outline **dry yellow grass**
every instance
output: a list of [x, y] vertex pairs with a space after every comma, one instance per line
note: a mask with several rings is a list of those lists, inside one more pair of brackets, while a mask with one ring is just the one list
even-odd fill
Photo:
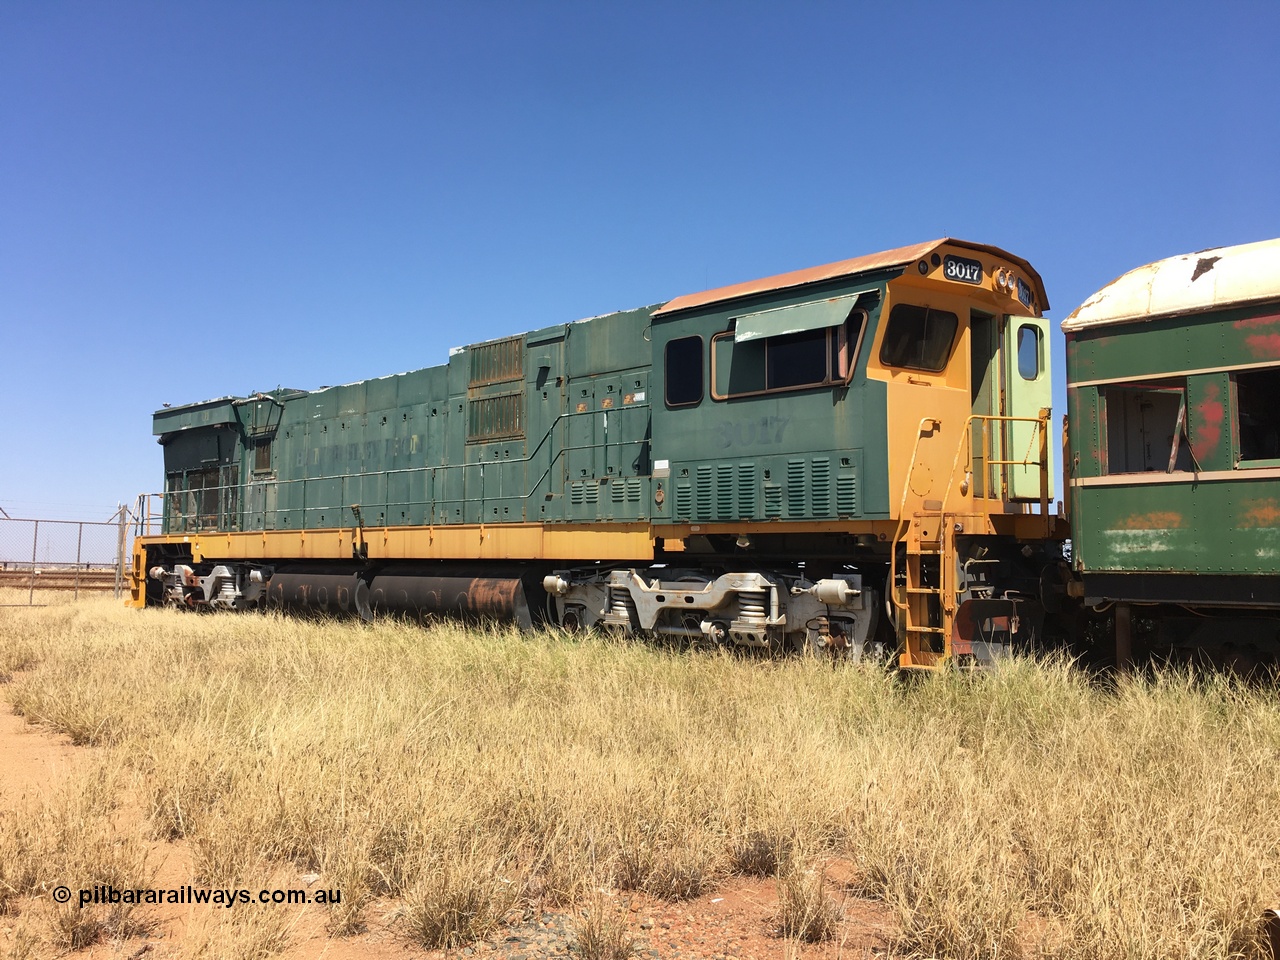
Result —
[[[200, 883], [239, 883], [289, 864], [344, 892], [331, 928], [357, 930], [362, 906], [375, 896], [397, 899], [404, 935], [419, 943], [457, 943], [496, 923], [509, 905], [532, 893], [579, 904], [603, 884], [677, 898], [697, 895], [733, 872], [792, 871], [797, 906], [823, 906], [821, 882], [804, 887], [805, 867], [834, 852], [858, 864], [867, 894], [885, 899], [897, 915], [902, 949], [942, 957], [1218, 958], [1263, 956], [1256, 921], [1280, 896], [1280, 704], [1273, 690], [1173, 674], [1101, 689], [1062, 664], [1016, 663], [988, 677], [934, 676], [908, 684], [867, 668], [800, 660], [770, 663], [715, 654], [675, 654], [637, 644], [445, 626], [302, 622], [270, 616], [194, 616], [94, 601], [36, 611], [0, 610], [0, 671], [16, 673], [4, 694], [28, 718], [102, 747], [97, 763], [131, 774], [156, 837], [189, 839]], [[131, 870], [127, 863], [83, 868], [68, 861], [32, 874], [31, 852], [81, 844], [96, 859], [92, 828], [78, 842], [69, 825], [19, 829], [6, 819], [0, 839], [1, 888], [31, 891], [57, 870]], [[210, 929], [205, 954], [231, 936], [265, 955], [286, 935], [273, 930]]]

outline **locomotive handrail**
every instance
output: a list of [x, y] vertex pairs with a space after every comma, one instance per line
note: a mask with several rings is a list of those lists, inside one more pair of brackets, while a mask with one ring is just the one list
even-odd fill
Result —
[[[991, 485], [990, 468], [1002, 466], [1038, 467], [1039, 477], [1041, 515], [1045, 518], [1046, 536], [1052, 532], [1048, 511], [1048, 472], [1049, 468], [1048, 443], [1049, 411], [1045, 409], [1040, 417], [1018, 417], [1001, 415], [971, 414], [966, 419], [961, 439], [958, 445], [942, 501], [945, 507], [956, 478], [961, 455], [968, 443], [968, 462], [971, 469], [973, 457], [971, 427], [974, 421], [982, 421], [984, 485], [984, 500]], [[1021, 460], [991, 459], [990, 454], [988, 423], [1020, 423], [1034, 424], [1037, 430], [1028, 443], [1028, 457]], [[1038, 441], [1038, 455], [1035, 460], [1029, 457], [1031, 447]]]
[[896, 593], [896, 573], [897, 547], [904, 534], [903, 525], [905, 518], [907, 498], [921, 440], [926, 431], [932, 432], [941, 429], [942, 421], [934, 417], [922, 417], [918, 425], [911, 458], [905, 475], [898, 513], [898, 523], [891, 543], [889, 580], [886, 591], [895, 607], [903, 611], [907, 610], [906, 602], [899, 602]]
[[[966, 418], [965, 427], [953, 461], [952, 469], [944, 498], [944, 503], [950, 493], [966, 441], [971, 445], [972, 433], [970, 428], [974, 421], [983, 421], [983, 459], [984, 467], [999, 466], [1036, 466], [1044, 470], [1048, 470], [1047, 451], [1045, 445], [1041, 443], [1041, 450], [1037, 459], [1026, 458], [1019, 460], [991, 459], [988, 443], [990, 436], [986, 428], [989, 422], [1027, 423], [1034, 424], [1037, 428], [1037, 433], [1028, 444], [1028, 455], [1037, 438], [1043, 439], [1048, 425], [1048, 417], [1016, 417], [1010, 416], [973, 414]], [[969, 449], [969, 459], [972, 460], [972, 449]]]
[[[269, 479], [256, 482], [281, 486], [302, 484], [302, 503], [297, 509], [301, 511], [304, 521], [308, 511], [332, 509], [342, 511], [345, 505], [341, 502], [314, 507], [306, 506], [307, 481], [328, 480], [346, 481], [353, 479], [379, 476], [386, 477], [419, 473], [432, 470], [455, 470], [482, 467], [487, 463], [530, 463], [539, 458], [544, 448], [554, 444], [554, 434], [569, 418], [591, 416], [600, 411], [569, 411], [557, 414], [531, 451], [513, 459], [475, 463], [425, 464], [369, 473], [346, 473], [314, 478]], [[163, 533], [222, 531], [221, 525], [207, 526], [201, 522], [202, 511], [178, 511], [179, 529], [166, 529], [169, 525], [164, 506], [168, 496], [184, 496], [195, 493], [217, 493], [219, 500], [218, 516], [244, 512], [221, 510], [224, 493], [245, 488], [249, 484], [242, 483], [205, 487], [195, 490], [176, 490], [140, 495], [140, 497], [159, 498], [161, 502], [159, 522]], [[602, 445], [593, 443], [577, 445], [562, 444], [551, 453], [543, 473], [523, 492], [490, 499], [527, 501], [534, 497], [555, 466], [567, 453], [580, 450], [599, 449]], [[403, 501], [406, 506], [442, 505], [468, 501], [466, 496]], [[639, 411], [652, 409], [649, 403], [636, 403], [607, 412]], [[603, 447], [643, 446], [647, 439], [604, 443]], [[145, 509], [147, 530], [156, 522], [148, 502]], [[276, 516], [283, 511], [277, 506], [270, 512]], [[233, 524], [226, 529], [238, 529]]]
[[[970, 414], [965, 420], [941, 503], [939, 514], [945, 511], [954, 483], [962, 453], [968, 448], [968, 462], [972, 468], [972, 423], [982, 421], [984, 483], [984, 494], [991, 486], [990, 468], [1002, 466], [1038, 467], [1040, 476], [1040, 496], [1041, 512], [1045, 519], [1046, 533], [1051, 532], [1048, 510], [1048, 456], [1047, 445], [1048, 411], [1042, 417], [1020, 417], [1001, 415]], [[911, 457], [904, 480], [894, 538], [891, 543], [889, 580], [887, 592], [894, 607], [905, 612], [908, 604], [898, 599], [896, 591], [897, 559], [897, 547], [905, 535], [904, 523], [909, 528], [906, 509], [911, 479], [917, 460], [921, 440], [927, 431], [931, 433], [942, 428], [942, 420], [935, 417], [922, 417], [919, 423]], [[1019, 423], [1034, 423], [1036, 431], [1028, 445], [1028, 455], [1032, 445], [1039, 439], [1039, 453], [1037, 459], [1010, 460], [990, 458], [988, 423]], [[939, 530], [940, 539], [944, 534]]]

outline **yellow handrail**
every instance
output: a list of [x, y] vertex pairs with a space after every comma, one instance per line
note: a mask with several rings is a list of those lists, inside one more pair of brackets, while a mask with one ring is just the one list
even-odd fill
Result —
[[895, 591], [897, 546], [904, 534], [903, 527], [907, 497], [921, 439], [926, 431], [932, 432], [941, 429], [942, 421], [934, 417], [922, 417], [919, 423], [911, 457], [906, 474], [898, 514], [898, 522], [891, 545], [890, 569], [887, 590], [891, 601], [897, 609], [906, 611], [907, 605], [898, 601]]

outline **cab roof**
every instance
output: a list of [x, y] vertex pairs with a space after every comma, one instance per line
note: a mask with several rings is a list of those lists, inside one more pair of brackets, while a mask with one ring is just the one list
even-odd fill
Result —
[[1280, 238], [1245, 244], [1213, 248], [1156, 261], [1130, 271], [1096, 292], [1062, 322], [1061, 329], [1067, 333], [1098, 327], [1201, 312], [1280, 298], [1280, 242]]
[[1038, 299], [1044, 311], [1050, 307], [1041, 277], [1028, 262], [996, 247], [948, 237], [877, 253], [678, 297], [654, 313], [655, 317], [755, 295], [788, 289], [858, 274], [901, 266], [924, 259], [944, 244], [969, 249], [995, 256], [1021, 267], [1034, 282]]

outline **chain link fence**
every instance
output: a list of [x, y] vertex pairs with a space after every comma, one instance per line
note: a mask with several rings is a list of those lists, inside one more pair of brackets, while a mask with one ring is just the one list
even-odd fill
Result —
[[125, 588], [124, 576], [132, 548], [132, 532], [128, 511], [122, 509], [113, 521], [103, 522], [36, 520], [0, 517], [0, 606], [38, 606], [69, 597], [77, 600], [83, 593], [112, 591], [118, 599]]

